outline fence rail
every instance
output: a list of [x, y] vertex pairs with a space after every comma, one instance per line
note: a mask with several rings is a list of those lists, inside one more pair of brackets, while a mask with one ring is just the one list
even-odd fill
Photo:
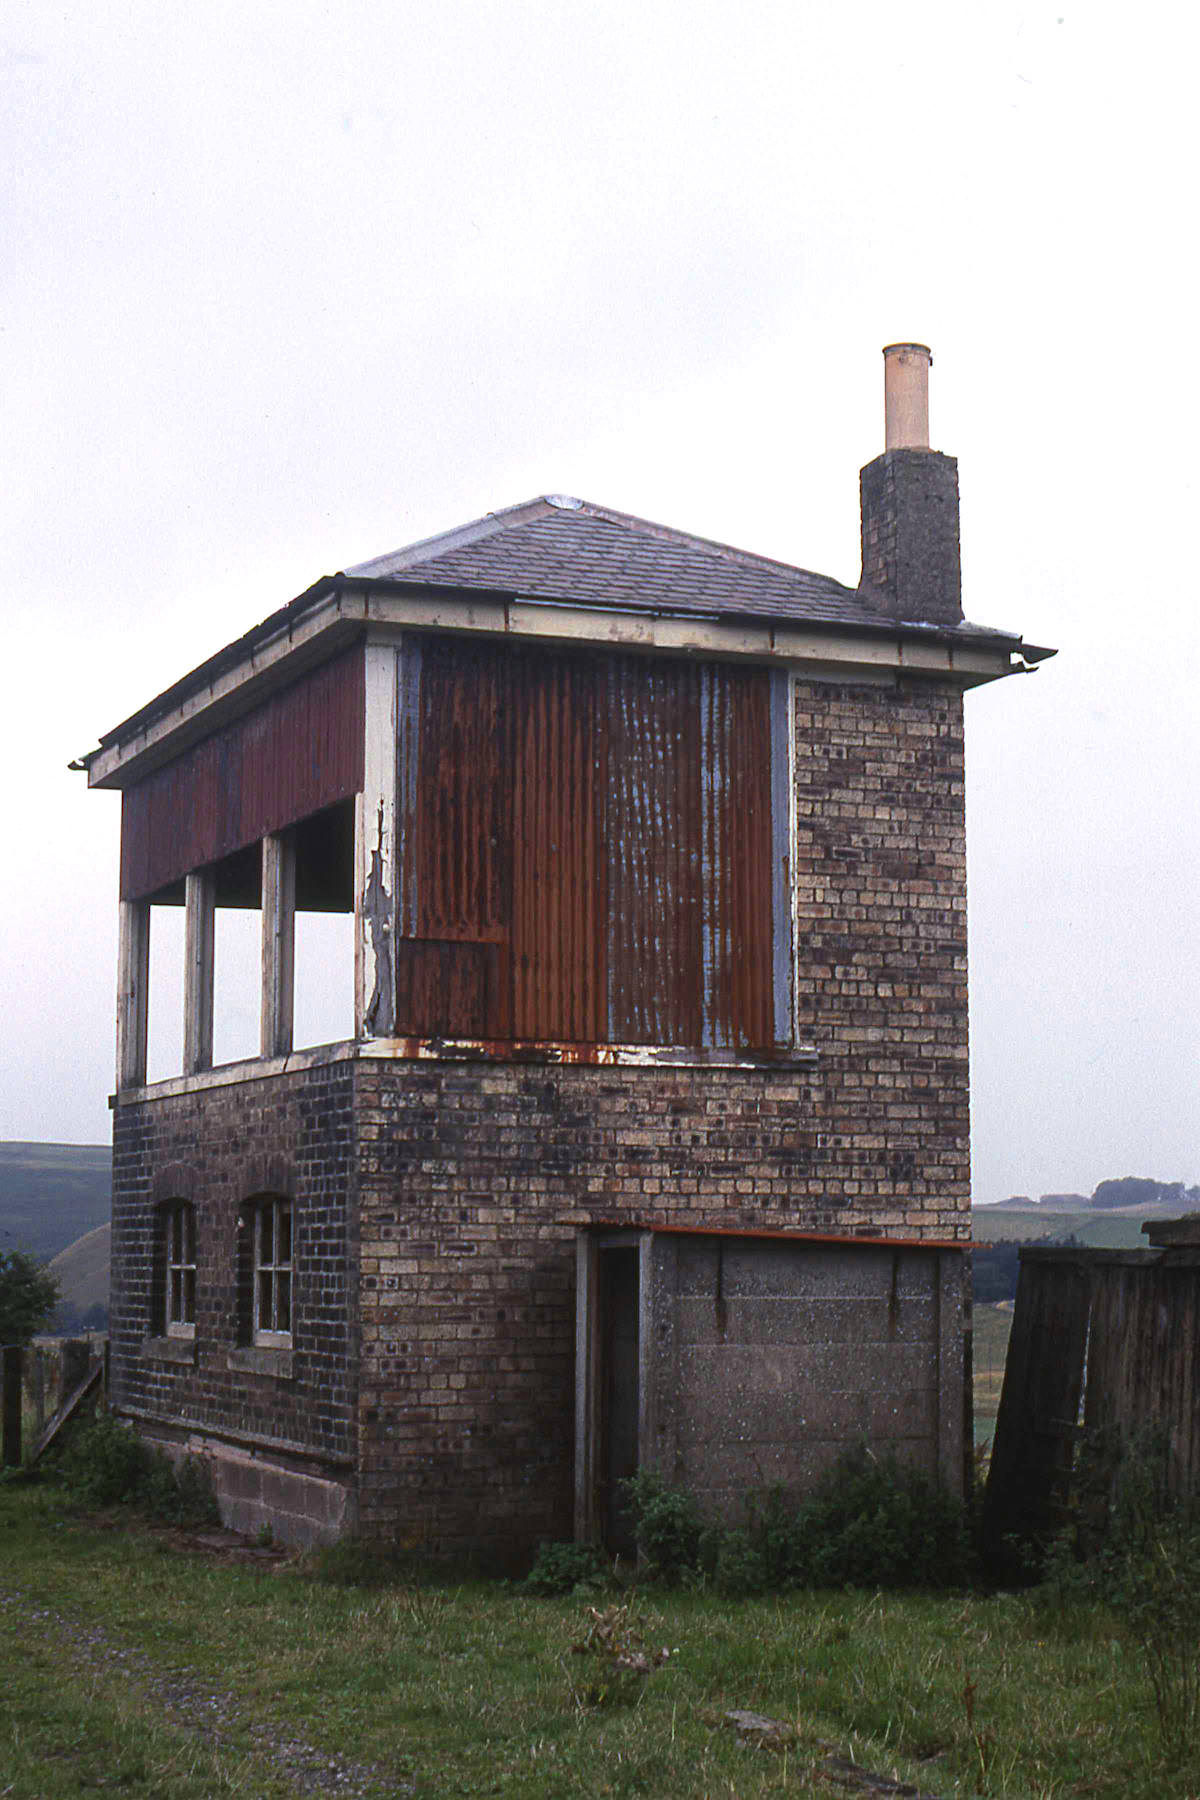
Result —
[[0, 1467], [19, 1467], [24, 1460], [35, 1460], [52, 1441], [61, 1427], [91, 1392], [107, 1387], [107, 1338], [41, 1340], [29, 1345], [5, 1345], [0, 1352]]
[[1083, 1435], [1108, 1429], [1128, 1439], [1149, 1426], [1160, 1430], [1168, 1447], [1167, 1483], [1175, 1494], [1200, 1496], [1200, 1249], [1113, 1250], [1023, 1247], [1011, 1336], [984, 1509], [984, 1539], [997, 1550], [1009, 1536], [1046, 1540], [1067, 1521], [1071, 1509], [1077, 1446]]

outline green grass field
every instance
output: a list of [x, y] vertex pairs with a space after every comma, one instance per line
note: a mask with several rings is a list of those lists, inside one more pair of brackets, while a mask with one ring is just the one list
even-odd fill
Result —
[[[574, 1652], [588, 1621], [582, 1600], [534, 1600], [502, 1585], [451, 1583], [366, 1590], [323, 1585], [302, 1564], [232, 1567], [136, 1531], [75, 1520], [54, 1492], [0, 1484], [0, 1791], [7, 1800], [56, 1800], [98, 1790], [149, 1800], [195, 1800], [228, 1793], [269, 1800], [309, 1791], [381, 1796], [668, 1796], [685, 1800], [847, 1792], [857, 1766], [926, 1794], [1181, 1800], [1197, 1792], [1197, 1768], [1169, 1768], [1160, 1753], [1149, 1686], [1107, 1616], [1077, 1608], [1067, 1615], [1034, 1595], [817, 1593], [734, 1603], [705, 1592], [647, 1592], [635, 1600], [647, 1643], [672, 1653], [622, 1704], [597, 1704], [591, 1660]], [[724, 1716], [734, 1708], [762, 1714], [786, 1727], [777, 1749], [742, 1744]]]
[[1060, 1212], [1040, 1208], [1008, 1208], [997, 1206], [972, 1209], [972, 1237], [980, 1243], [1024, 1242], [1049, 1236], [1060, 1237], [1075, 1236], [1080, 1243], [1103, 1248], [1146, 1248], [1148, 1241], [1141, 1231], [1142, 1220], [1175, 1217], [1177, 1209], [1170, 1207], [1140, 1209], [1135, 1212], [1101, 1211]]

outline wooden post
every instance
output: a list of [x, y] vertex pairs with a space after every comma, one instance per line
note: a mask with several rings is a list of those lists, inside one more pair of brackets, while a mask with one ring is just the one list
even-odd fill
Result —
[[293, 1047], [294, 1015], [295, 878], [296, 866], [294, 842], [290, 834], [270, 834], [262, 840], [262, 973], [260, 1054], [265, 1058], [289, 1055]]
[[395, 1022], [395, 942], [397, 887], [397, 843], [396, 828], [398, 653], [394, 645], [368, 643], [365, 649], [365, 774], [363, 790], [356, 799], [355, 895], [355, 1035], [359, 1038], [392, 1036]]
[[22, 1372], [23, 1352], [20, 1346], [6, 1346], [2, 1353], [2, 1430], [0, 1434], [0, 1463], [4, 1466], [20, 1466], [22, 1458]]
[[147, 1070], [150, 904], [144, 901], [122, 901], [119, 910], [119, 936], [116, 1050], [116, 1086], [118, 1091], [145, 1085]]
[[211, 1069], [213, 1056], [213, 1026], [215, 883], [212, 871], [202, 870], [187, 874], [185, 885], [186, 924], [185, 930], [184, 1075], [191, 1075]]

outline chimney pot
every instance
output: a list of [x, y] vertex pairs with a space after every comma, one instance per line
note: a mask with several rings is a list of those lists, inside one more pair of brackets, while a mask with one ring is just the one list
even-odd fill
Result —
[[927, 346], [913, 343], [900, 343], [886, 346], [883, 351], [885, 366], [885, 449], [929, 449], [928, 388], [928, 372], [932, 362], [931, 351]]

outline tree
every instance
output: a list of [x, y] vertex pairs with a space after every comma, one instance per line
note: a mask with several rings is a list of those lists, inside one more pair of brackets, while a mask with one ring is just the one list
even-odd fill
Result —
[[59, 1284], [55, 1276], [31, 1256], [19, 1250], [0, 1251], [0, 1346], [26, 1345], [48, 1320], [60, 1298]]

